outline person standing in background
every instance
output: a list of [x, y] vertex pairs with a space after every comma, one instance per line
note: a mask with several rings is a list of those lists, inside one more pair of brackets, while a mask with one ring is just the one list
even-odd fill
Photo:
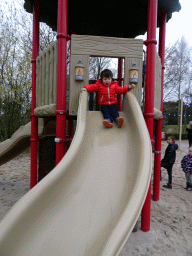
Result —
[[189, 149], [191, 146], [192, 148], [192, 121], [190, 121], [186, 129], [186, 130], [188, 133]]

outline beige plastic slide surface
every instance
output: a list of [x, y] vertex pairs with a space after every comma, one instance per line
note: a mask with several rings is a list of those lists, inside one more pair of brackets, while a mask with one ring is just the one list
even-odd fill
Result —
[[[0, 143], [0, 166], [5, 163], [9, 161], [21, 153], [25, 150], [30, 146], [31, 128], [31, 122], [30, 122], [23, 126], [22, 126], [13, 134], [11, 138], [4, 141]], [[43, 120], [39, 118], [38, 133], [40, 135], [41, 135], [43, 131]]]
[[80, 98], [77, 129], [71, 145], [65, 156], [52, 172], [48, 175], [21, 199], [8, 213], [0, 224], [0, 255], [7, 256], [55, 256], [59, 255], [82, 256], [92, 256], [96, 255], [109, 256], [118, 255], [129, 236], [141, 211], [146, 196], [151, 175], [151, 147], [148, 132], [138, 102], [133, 94], [128, 93], [124, 96], [123, 109], [121, 113], [125, 120], [124, 126], [120, 129], [115, 125], [111, 130], [102, 126], [102, 112], [87, 112], [87, 92], [83, 91]]

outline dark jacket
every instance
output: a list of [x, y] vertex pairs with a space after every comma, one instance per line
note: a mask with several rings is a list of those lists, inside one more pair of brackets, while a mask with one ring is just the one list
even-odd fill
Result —
[[191, 140], [192, 140], [192, 129], [186, 128], [186, 130], [188, 133], [188, 139]]
[[174, 162], [175, 164], [176, 154], [176, 150], [178, 149], [178, 145], [176, 144], [169, 144], [166, 149], [164, 157], [161, 161], [161, 163], [167, 164], [165, 165], [168, 167], [173, 166]]

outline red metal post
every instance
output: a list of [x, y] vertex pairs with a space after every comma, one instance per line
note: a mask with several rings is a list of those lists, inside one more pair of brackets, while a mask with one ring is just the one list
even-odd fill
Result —
[[[146, 123], [149, 133], [151, 141], [153, 140], [153, 132], [154, 110], [154, 97], [155, 79], [155, 75], [156, 43], [157, 45], [156, 37], [157, 15], [157, 0], [148, 0], [148, 6], [147, 29], [147, 39], [145, 43], [147, 47], [146, 72], [146, 76], [145, 97], [145, 106], [144, 115]], [[141, 227], [142, 231], [146, 232], [150, 230], [150, 222], [151, 200], [151, 182], [150, 184], [147, 196], [142, 210]]]
[[[122, 87], [123, 81], [122, 82], [123, 70], [123, 58], [118, 58], [118, 85]], [[122, 97], [121, 95], [117, 95], [117, 110], [120, 111], [121, 111], [122, 107], [122, 100], [121, 102]]]
[[[155, 130], [155, 149], [154, 168], [154, 174], [153, 193], [153, 198], [154, 202], [159, 200], [160, 190], [160, 180], [161, 152], [161, 146], [162, 126], [162, 119], [158, 120], [157, 119]], [[160, 21], [159, 40], [159, 55], [161, 59], [162, 68], [161, 75], [161, 104], [160, 111], [164, 112], [163, 111], [163, 96], [164, 76], [164, 69], [165, 69], [164, 65], [165, 53], [165, 42], [166, 22], [166, 14], [164, 10], [161, 10], [160, 17]]]
[[38, 119], [34, 114], [34, 110], [36, 107], [36, 58], [38, 57], [39, 53], [39, 4], [38, 0], [35, 0], [33, 4], [33, 35], [32, 56], [32, 95], [31, 116], [31, 140], [30, 138], [31, 144], [31, 173], [30, 184], [30, 188], [33, 188], [37, 183], [37, 164], [38, 144]]
[[67, 31], [67, 23], [68, 1], [66, 0], [58, 0], [58, 32], [57, 37], [58, 41], [57, 52], [57, 99], [56, 122], [56, 137], [55, 142], [57, 143], [56, 146], [56, 164], [58, 164], [63, 157], [65, 153], [66, 131], [66, 113], [67, 115], [66, 106], [66, 96], [67, 78], [67, 42], [68, 38]]

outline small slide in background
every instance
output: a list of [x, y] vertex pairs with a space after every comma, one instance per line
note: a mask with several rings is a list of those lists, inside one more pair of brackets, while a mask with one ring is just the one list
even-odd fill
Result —
[[118, 255], [129, 236], [139, 216], [147, 193], [151, 175], [151, 144], [145, 122], [139, 105], [133, 93], [128, 93], [124, 96], [123, 109], [121, 113], [125, 120], [123, 127], [119, 129], [116, 125], [111, 129], [106, 129], [102, 124], [102, 114], [98, 111], [88, 111], [88, 92], [82, 91], [80, 98], [77, 127], [75, 135], [71, 145], [65, 156], [52, 172], [48, 175], [21, 199], [16, 204], [8, 213], [0, 224], [0, 255], [7, 256], [63, 256], [92, 256], [96, 255], [109, 256]]
[[[24, 126], [21, 126], [13, 135], [11, 138], [4, 141], [0, 143], [0, 166], [9, 161], [20, 154], [24, 151], [30, 146], [31, 128], [31, 121]], [[41, 135], [43, 131], [43, 122], [40, 122], [38, 126], [38, 134]]]

